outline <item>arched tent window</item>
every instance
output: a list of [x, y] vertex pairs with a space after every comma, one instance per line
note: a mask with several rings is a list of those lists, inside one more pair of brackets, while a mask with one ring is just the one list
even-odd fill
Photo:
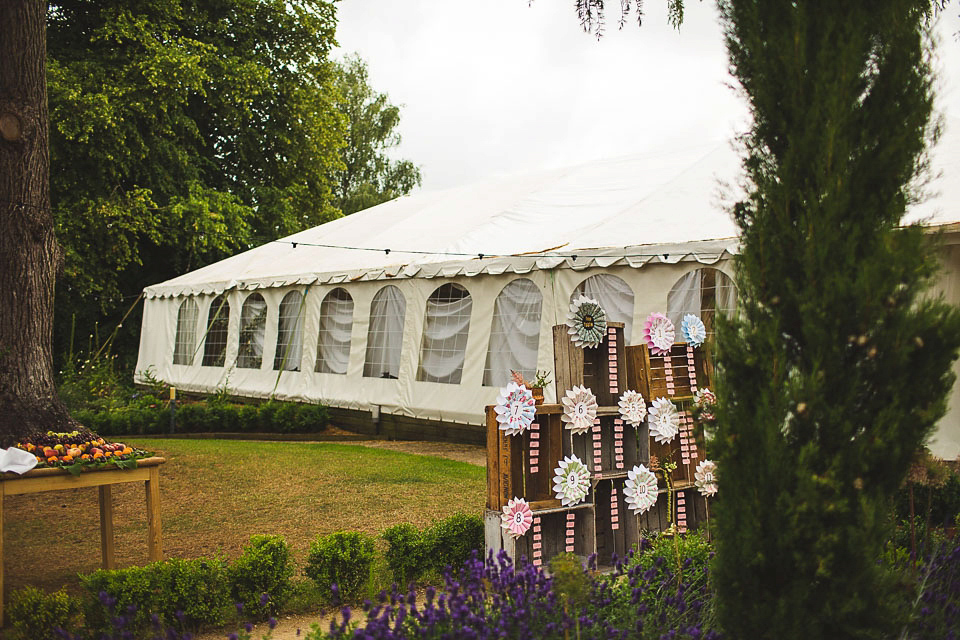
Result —
[[291, 291], [282, 298], [279, 308], [277, 343], [274, 365], [274, 370], [299, 371], [302, 357], [304, 297], [299, 291]]
[[349, 293], [343, 288], [335, 288], [328, 293], [321, 304], [317, 357], [315, 371], [323, 373], [346, 374], [349, 359], [354, 302]]
[[194, 359], [196, 347], [197, 322], [199, 313], [198, 305], [194, 299], [188, 298], [181, 303], [178, 313], [176, 330], [175, 347], [173, 357], [173, 364], [192, 365]]
[[267, 311], [267, 306], [263, 296], [258, 293], [251, 293], [242, 305], [237, 362], [237, 368], [260, 369], [262, 362]]
[[597, 301], [606, 313], [608, 321], [624, 323], [624, 340], [629, 345], [631, 336], [634, 306], [634, 294], [630, 286], [621, 278], [607, 274], [598, 274], [589, 277], [578, 285], [571, 296], [571, 302], [581, 294]]
[[461, 380], [473, 301], [468, 291], [460, 285], [451, 283], [440, 286], [430, 295], [426, 303], [424, 329], [422, 338], [420, 364], [417, 377], [419, 381], [459, 384]]
[[503, 387], [510, 381], [510, 370], [517, 370], [528, 380], [535, 377], [539, 344], [542, 295], [538, 287], [530, 279], [523, 278], [507, 283], [496, 299], [492, 321], [491, 332], [484, 373], [483, 385]]
[[211, 303], [206, 331], [204, 353], [201, 366], [224, 367], [228, 335], [230, 305], [225, 295], [221, 294]]
[[374, 297], [371, 306], [364, 368], [363, 377], [391, 378], [398, 379], [406, 308], [404, 296], [396, 286], [388, 285], [380, 289]]
[[716, 312], [727, 313], [734, 311], [736, 307], [736, 288], [731, 278], [721, 271], [713, 268], [702, 268], [687, 273], [676, 282], [668, 295], [667, 304], [667, 315], [679, 329], [684, 314], [694, 314], [700, 317], [706, 328], [708, 341], [713, 338]]

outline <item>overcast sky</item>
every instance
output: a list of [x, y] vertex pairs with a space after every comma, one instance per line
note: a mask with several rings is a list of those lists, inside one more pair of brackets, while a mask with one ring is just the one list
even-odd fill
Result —
[[[725, 140], [746, 122], [746, 107], [732, 88], [714, 3], [688, 0], [685, 20], [679, 32], [666, 25], [665, 0], [646, 0], [644, 24], [639, 29], [633, 21], [618, 31], [619, 3], [609, 2], [607, 34], [601, 39], [582, 33], [571, 1], [567, 0], [471, 0], [340, 0], [337, 55], [355, 51], [369, 63], [371, 85], [402, 107], [400, 128], [403, 140], [396, 154], [421, 166], [425, 190], [441, 189], [496, 176], [579, 164], [586, 161], [711, 140]], [[960, 7], [952, 2], [940, 26], [940, 108], [960, 118], [960, 42], [952, 35], [960, 31]]]

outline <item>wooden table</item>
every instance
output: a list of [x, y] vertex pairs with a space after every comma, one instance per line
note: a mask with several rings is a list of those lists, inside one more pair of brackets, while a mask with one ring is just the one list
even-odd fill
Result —
[[151, 562], [162, 560], [162, 538], [160, 512], [159, 465], [166, 463], [163, 457], [152, 457], [138, 460], [138, 468], [125, 470], [110, 466], [99, 469], [84, 469], [77, 477], [62, 469], [52, 468], [34, 469], [22, 475], [7, 472], [0, 474], [0, 627], [4, 622], [3, 611], [3, 504], [5, 496], [87, 487], [99, 487], [99, 500], [102, 565], [104, 569], [115, 569], [115, 557], [113, 519], [113, 506], [111, 496], [112, 485], [128, 482], [144, 482], [146, 499], [148, 556]]

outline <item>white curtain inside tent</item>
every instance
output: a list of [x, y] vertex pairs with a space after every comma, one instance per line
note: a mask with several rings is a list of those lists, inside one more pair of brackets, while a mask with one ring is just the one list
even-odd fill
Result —
[[322, 302], [320, 309], [320, 325], [318, 343], [318, 355], [315, 371], [323, 373], [329, 373], [342, 375], [346, 374], [349, 360], [351, 332], [352, 327], [354, 302], [352, 298], [346, 290], [338, 287], [329, 292]]
[[509, 382], [511, 370], [519, 371], [529, 382], [535, 377], [539, 344], [540, 324], [542, 305], [542, 295], [537, 286], [529, 279], [522, 278], [513, 281], [504, 287], [496, 299], [483, 380], [485, 386], [503, 387]]
[[224, 367], [229, 330], [230, 304], [225, 294], [221, 294], [214, 299], [209, 310], [207, 327], [204, 342], [204, 352], [201, 366]]
[[396, 286], [388, 285], [378, 291], [371, 304], [370, 318], [363, 376], [368, 377], [399, 378], [399, 373], [406, 305], [404, 296]]
[[302, 357], [303, 333], [304, 296], [298, 291], [291, 291], [285, 295], [279, 306], [278, 335], [277, 346], [274, 365], [274, 370], [299, 371]]
[[238, 368], [260, 369], [262, 361], [266, 323], [267, 306], [263, 296], [258, 293], [248, 295], [242, 306], [237, 363]]
[[195, 300], [188, 298], [181, 305], [178, 313], [173, 364], [192, 365], [196, 347], [196, 332], [199, 309]]
[[472, 308], [472, 299], [466, 289], [454, 284], [447, 284], [436, 289], [427, 300], [419, 370], [417, 379], [422, 381], [459, 384], [462, 374]]
[[[710, 268], [701, 268], [687, 273], [678, 280], [668, 294], [667, 303], [667, 316], [679, 330], [684, 315], [691, 314], [701, 317], [708, 326], [708, 334], [712, 334], [713, 323], [712, 316], [716, 311], [725, 312], [733, 311], [736, 307], [736, 288], [731, 278], [719, 270]], [[704, 285], [705, 275], [713, 275], [712, 284]], [[678, 334], [678, 340], [683, 339]], [[704, 319], [705, 315], [711, 316]]]
[[605, 274], [599, 274], [590, 277], [583, 281], [576, 289], [571, 297], [571, 301], [581, 294], [597, 301], [606, 313], [608, 321], [624, 323], [624, 337], [626, 344], [630, 344], [630, 339], [632, 328], [634, 301], [634, 293], [630, 286], [622, 279], [616, 276]]

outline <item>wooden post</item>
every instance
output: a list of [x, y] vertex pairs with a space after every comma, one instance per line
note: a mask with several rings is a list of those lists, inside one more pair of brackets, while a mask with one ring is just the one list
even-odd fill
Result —
[[0, 627], [4, 627], [4, 566], [3, 543], [3, 514], [5, 487], [4, 483], [0, 481]]
[[148, 557], [151, 562], [157, 562], [163, 560], [160, 508], [159, 467], [155, 466], [149, 468], [149, 478], [145, 483], [148, 535]]
[[104, 569], [115, 569], [115, 552], [113, 522], [112, 490], [110, 485], [103, 485], [98, 488], [99, 492], [100, 525], [101, 533], [101, 547], [102, 565]]

